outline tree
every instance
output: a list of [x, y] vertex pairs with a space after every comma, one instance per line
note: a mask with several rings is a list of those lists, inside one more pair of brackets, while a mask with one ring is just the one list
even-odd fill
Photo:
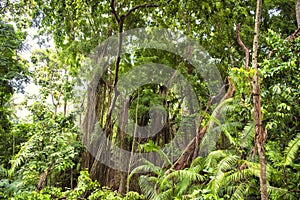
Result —
[[268, 199], [267, 191], [266, 178], [266, 160], [265, 155], [264, 144], [266, 137], [262, 127], [263, 127], [262, 122], [261, 100], [260, 87], [260, 80], [259, 76], [257, 59], [258, 57], [258, 44], [259, 32], [262, 2], [263, 1], [259, 0], [257, 2], [256, 16], [255, 23], [255, 28], [253, 46], [252, 62], [252, 66], [255, 70], [253, 78], [253, 92], [254, 110], [255, 132], [255, 139], [254, 137], [256, 147], [259, 155], [260, 163], [260, 183], [261, 199], [266, 200], [264, 199]]
[[[23, 177], [27, 182], [28, 190], [37, 190], [40, 194], [23, 190], [35, 195], [41, 195], [56, 182], [61, 186], [72, 186], [68, 197], [98, 198], [113, 194], [91, 184], [99, 193], [83, 189], [81, 182], [74, 188], [72, 170], [79, 172], [70, 163], [83, 168], [87, 168], [92, 179], [121, 193], [131, 190], [143, 191], [146, 196], [156, 198], [238, 198], [259, 198], [266, 199], [268, 195], [274, 199], [285, 198], [295, 199], [299, 198], [298, 183], [292, 177], [299, 177], [299, 171], [297, 154], [299, 147], [298, 129], [299, 125], [299, 38], [299, 1], [282, 0], [278, 1], [247, 1], [234, 0], [230, 1], [206, 0], [200, 2], [190, 1], [122, 1], [113, 0], [105, 2], [74, 0], [76, 1], [34, 0], [30, 1], [4, 1], [0, 3], [1, 9], [11, 13], [5, 19], [16, 20], [19, 28], [31, 25], [37, 28], [39, 33], [54, 39], [55, 51], [35, 51], [32, 56], [33, 80], [41, 87], [40, 96], [42, 101], [35, 97], [37, 103], [29, 107], [32, 112], [33, 123], [29, 125], [20, 123], [13, 130], [15, 139], [23, 130], [28, 134], [20, 141], [27, 141], [13, 162], [17, 176], [13, 176], [14, 184]], [[122, 33], [135, 28], [146, 28], [150, 36], [161, 37], [165, 35], [153, 35], [151, 27], [167, 28], [173, 32], [179, 32], [197, 40], [208, 53], [211, 61], [217, 65], [225, 84], [223, 89], [227, 91], [216, 96], [221, 100], [220, 105], [215, 105], [216, 97], [209, 93], [205, 80], [185, 58], [169, 51], [149, 48], [143, 49], [135, 48], [136, 42], [128, 43]], [[61, 140], [67, 139], [68, 134], [73, 132], [74, 118], [70, 119], [66, 107], [79, 99], [73, 92], [75, 77], [84, 71], [80, 71], [87, 63], [88, 67], [95, 63], [81, 62], [92, 53], [100, 61], [113, 48], [112, 58], [101, 78], [97, 77], [90, 80], [95, 87], [90, 87], [80, 95], [88, 95], [81, 106], [85, 107], [82, 127], [85, 134], [81, 140], [91, 148], [83, 153], [80, 164], [78, 153], [71, 159], [63, 148], [54, 151], [52, 146], [67, 147], [71, 152], [76, 151]], [[174, 83], [175, 89], [168, 87], [168, 83], [146, 84], [133, 91], [129, 99], [123, 99], [116, 87], [129, 73], [131, 77], [126, 83], [167, 76], [168, 72], [142, 74], [136, 75], [130, 72], [145, 63], [158, 63], [166, 65], [186, 78], [194, 91], [198, 101], [194, 101], [186, 92], [187, 86], [178, 81]], [[158, 169], [155, 163], [148, 163], [143, 169], [155, 169], [140, 176], [136, 174], [131, 177], [130, 170], [136, 166], [134, 154], [156, 151], [151, 160], [164, 160], [164, 167]], [[182, 137], [190, 142], [184, 151], [157, 152], [160, 147], [168, 146], [175, 136], [185, 133], [178, 132], [181, 122], [187, 126], [186, 131], [194, 134], [194, 138]], [[165, 122], [163, 127], [155, 136], [148, 132], [149, 138], [138, 138], [142, 128], [150, 125], [158, 126]], [[105, 155], [122, 155], [114, 150], [112, 143], [116, 146], [131, 153], [117, 160]], [[129, 163], [127, 172], [107, 166], [103, 163], [127, 164], [128, 159]], [[98, 130], [102, 129], [107, 139], [98, 141], [95, 136]], [[159, 157], [166, 152], [179, 159], [171, 161]], [[159, 110], [165, 110], [164, 117], [159, 120], [152, 117]], [[52, 165], [48, 158], [65, 159], [68, 163], [56, 162]], [[107, 43], [106, 38], [115, 38], [115, 47]], [[34, 168], [35, 175], [29, 177], [27, 167]], [[192, 57], [197, 50], [190, 48], [186, 54]], [[69, 183], [60, 183], [55, 176], [64, 178]], [[252, 53], [252, 68], [249, 68], [249, 53]], [[121, 52], [122, 47], [130, 49], [129, 53]], [[28, 157], [20, 155], [29, 148]], [[2, 175], [6, 176], [7, 170], [0, 168]], [[150, 43], [154, 40], [150, 37], [143, 39]], [[35, 163], [40, 163], [41, 169], [35, 169]], [[103, 44], [102, 49], [95, 49], [99, 43]], [[261, 193], [255, 189], [260, 183]], [[10, 143], [10, 148], [17, 152], [20, 147], [12, 148]], [[68, 166], [59, 171], [57, 166], [63, 166]], [[34, 159], [31, 155], [38, 155], [40, 159]], [[126, 177], [132, 178], [126, 185]], [[4, 94], [9, 97], [9, 91], [5, 90]], [[23, 163], [22, 158], [27, 159], [28, 163]], [[253, 43], [252, 51], [247, 48]], [[88, 179], [86, 174], [80, 178]], [[45, 140], [35, 141], [38, 137]], [[46, 104], [49, 97], [51, 104]], [[63, 122], [70, 123], [64, 127]], [[168, 36], [164, 41], [170, 41]], [[158, 42], [162, 46], [166, 43]], [[134, 123], [128, 123], [127, 119]]]
[[0, 21], [0, 47], [1, 51], [0, 56], [0, 133], [1, 141], [0, 148], [1, 150], [0, 157], [5, 160], [6, 166], [9, 160], [14, 153], [13, 148], [7, 148], [6, 146], [8, 143], [12, 147], [15, 140], [14, 136], [10, 134], [13, 126], [12, 121], [13, 117], [13, 106], [12, 97], [15, 91], [21, 92], [23, 87], [22, 84], [28, 81], [28, 72], [26, 62], [20, 58], [19, 52], [22, 47], [22, 42], [24, 38], [24, 34], [21, 32], [16, 30], [12, 25], [5, 22], [1, 16]]

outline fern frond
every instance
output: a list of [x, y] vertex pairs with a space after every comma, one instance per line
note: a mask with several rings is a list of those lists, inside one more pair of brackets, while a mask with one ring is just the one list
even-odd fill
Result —
[[142, 192], [146, 197], [148, 199], [154, 199], [158, 192], [157, 191], [157, 187], [158, 179], [155, 177], [150, 177], [142, 175], [139, 179], [139, 184]]
[[154, 151], [158, 153], [163, 160], [164, 162], [164, 166], [165, 164], [171, 166], [173, 164], [171, 160], [169, 159], [168, 155], [165, 155], [167, 154], [160, 149], [155, 149]]
[[218, 160], [220, 160], [226, 156], [227, 155], [224, 150], [215, 150], [217, 151], [213, 151], [209, 153], [205, 160], [205, 167], [208, 168], [216, 166]]
[[193, 167], [197, 166], [197, 167], [201, 166], [203, 169], [204, 167], [205, 158], [201, 157], [196, 157], [192, 162], [190, 166]]
[[272, 197], [272, 199], [277, 200], [283, 200], [287, 199], [291, 200], [295, 200], [298, 199], [294, 196], [286, 189], [274, 187], [269, 185], [268, 187], [267, 185], [267, 191], [270, 197]]
[[226, 157], [220, 161], [217, 167], [220, 172], [222, 171], [223, 172], [230, 170], [233, 168], [236, 168], [237, 163], [239, 158], [237, 158], [239, 157], [234, 155], [230, 155]]
[[159, 195], [155, 196], [153, 200], [162, 200], [173, 199], [173, 192], [172, 188], [171, 188], [167, 190], [158, 194]]
[[236, 171], [230, 174], [226, 177], [225, 185], [228, 185], [230, 183], [237, 183], [241, 181], [245, 178], [245, 176], [243, 172], [244, 171], [237, 170]]
[[249, 185], [246, 184], [246, 183], [242, 183], [236, 187], [234, 192], [231, 197], [233, 197], [230, 199], [234, 199], [243, 200], [244, 198], [244, 193], [245, 195], [248, 188], [249, 190]]
[[30, 157], [31, 156], [31, 150], [34, 146], [35, 141], [37, 136], [35, 133], [33, 136], [31, 136], [27, 142], [25, 142], [19, 151], [14, 157], [14, 159], [10, 161], [11, 163], [11, 167], [8, 172], [8, 175], [11, 176], [19, 166], [23, 163], [25, 159]]
[[209, 189], [210, 188], [212, 193], [215, 195], [217, 195], [221, 187], [221, 185], [224, 183], [222, 183], [225, 177], [225, 174], [222, 172], [218, 174], [214, 177], [215, 178], [211, 180], [208, 185], [209, 185]]
[[231, 103], [233, 102], [234, 98], [229, 98], [221, 102], [220, 103], [213, 111], [212, 114], [213, 117], [215, 117], [220, 114], [220, 113], [225, 111], [229, 109], [225, 109], [227, 108], [225, 107], [229, 108], [228, 107], [230, 104]]
[[132, 171], [128, 177], [127, 180], [128, 184], [129, 183], [131, 179], [134, 174], [139, 173], [152, 172], [159, 176], [162, 176], [164, 172], [164, 170], [160, 167], [156, 166], [152, 163], [146, 160], [145, 159], [146, 164], [142, 165], [141, 165], [137, 167], [133, 170]]
[[226, 136], [230, 143], [231, 144], [235, 145], [235, 141], [234, 139], [228, 130], [229, 130], [238, 125], [238, 123], [229, 123], [221, 124], [219, 120], [215, 119], [213, 119], [214, 123], [215, 123], [219, 126], [213, 128], [213, 129], [210, 130], [210, 134], [214, 134], [217, 135], [218, 133], [222, 133]]
[[219, 136], [220, 131], [216, 130], [218, 129], [213, 129], [215, 128], [215, 124], [219, 124], [220, 128], [223, 122], [220, 122], [220, 118], [222, 119], [221, 115], [223, 111], [224, 106], [225, 107], [232, 102], [233, 102], [233, 98], [229, 98], [221, 102], [213, 111], [211, 117], [210, 115], [209, 123], [208, 127], [207, 132], [202, 140], [200, 144], [200, 148], [199, 149], [200, 155], [206, 155], [215, 148], [216, 143]]
[[218, 194], [219, 191], [221, 187], [227, 183], [226, 178], [227, 180], [227, 176], [233, 172], [229, 171], [231, 172], [226, 172], [234, 168], [236, 168], [237, 160], [238, 162], [238, 157], [234, 155], [228, 155], [221, 160], [216, 167], [215, 174], [214, 178], [211, 183], [211, 189], [213, 193], [214, 194]]
[[300, 144], [300, 134], [297, 134], [297, 135], [294, 139], [289, 142], [287, 147], [285, 148], [284, 153], [284, 166], [287, 166], [292, 164], [295, 157], [299, 148]]
[[182, 194], [183, 194], [190, 185], [191, 183], [195, 181], [199, 182], [204, 181], [205, 177], [200, 174], [199, 174], [197, 170], [189, 168], [190, 169], [187, 169], [175, 171], [172, 172], [163, 178], [160, 184], [160, 188], [162, 188], [168, 183], [172, 180], [177, 184], [176, 188], [180, 188], [179, 189], [177, 193], [181, 195]]
[[246, 147], [252, 146], [254, 135], [254, 124], [253, 122], [249, 122], [244, 128], [242, 132], [241, 146], [245, 148]]
[[7, 177], [8, 174], [8, 170], [6, 169], [1, 165], [0, 168], [0, 178], [5, 177]]

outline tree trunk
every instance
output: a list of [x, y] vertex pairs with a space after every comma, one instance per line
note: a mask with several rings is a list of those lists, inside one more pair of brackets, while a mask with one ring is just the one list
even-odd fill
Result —
[[253, 46], [252, 62], [252, 66], [255, 70], [253, 80], [253, 96], [254, 110], [255, 132], [255, 136], [254, 141], [259, 155], [260, 167], [260, 183], [261, 199], [264, 200], [268, 199], [267, 189], [266, 182], [266, 162], [264, 148], [264, 140], [265, 140], [263, 131], [262, 126], [262, 117], [261, 106], [260, 85], [260, 81], [258, 69], [258, 64], [257, 60], [258, 54], [258, 42], [259, 34], [260, 20], [261, 14], [262, 0], [257, 0], [256, 16], [255, 23], [255, 28]]
[[298, 30], [300, 27], [300, 0], [296, 0], [296, 12], [297, 24]]

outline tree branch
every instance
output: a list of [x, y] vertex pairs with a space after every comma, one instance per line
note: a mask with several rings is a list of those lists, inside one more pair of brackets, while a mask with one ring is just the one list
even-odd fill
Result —
[[158, 7], [158, 5], [154, 4], [140, 4], [142, 5], [138, 5], [130, 9], [124, 16], [124, 18], [125, 18], [131, 14], [133, 12], [140, 8], [147, 8], [154, 7]]
[[238, 23], [236, 27], [236, 35], [238, 44], [240, 45], [245, 53], [245, 68], [248, 69], [249, 69], [249, 50], [244, 44], [241, 39], [240, 34], [240, 23]]
[[120, 20], [117, 13], [115, 8], [116, 4], [116, 1], [115, 0], [111, 0], [110, 7], [111, 7], [111, 11], [113, 15], [119, 24]]

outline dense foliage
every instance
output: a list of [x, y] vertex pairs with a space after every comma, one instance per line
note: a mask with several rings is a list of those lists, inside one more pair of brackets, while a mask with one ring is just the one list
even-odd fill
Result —
[[[256, 142], [255, 127], [261, 126], [264, 134], [263, 147], [266, 160], [266, 185], [269, 199], [300, 199], [300, 159], [299, 155], [300, 137], [300, 42], [299, 31], [300, 1], [280, 0], [263, 0], [258, 51], [258, 70], [261, 83], [252, 83], [257, 72], [251, 67], [245, 48], [253, 55], [252, 47], [256, 9], [256, 1], [245, 0], [163, 1], [127, 1], [43, 0], [18, 1], [2, 0], [0, 7], [0, 199], [131, 199], [260, 199], [261, 167], [260, 152]], [[223, 91], [212, 94], [210, 88], [211, 80], [201, 74], [189, 59], [196, 58], [197, 50], [191, 44], [184, 53], [164, 44], [173, 40], [154, 33], [157, 27], [192, 38], [209, 56], [205, 63], [214, 62], [224, 83]], [[157, 48], [141, 48], [135, 37], [129, 39], [119, 34], [137, 28], [144, 28], [149, 35], [143, 42], [150, 45], [154, 41]], [[253, 114], [254, 106], [253, 98], [259, 95], [261, 100], [262, 124], [255, 124]], [[84, 76], [90, 68], [98, 65], [102, 58], [107, 66], [100, 76]], [[188, 142], [183, 149], [172, 148], [172, 142], [177, 136]], [[135, 160], [134, 154], [156, 152], [145, 159]], [[120, 88], [130, 93], [127, 101], [115, 87], [122, 84]], [[28, 41], [40, 44], [39, 48], [27, 50]], [[154, 127], [154, 133], [148, 131], [146, 137], [138, 137], [148, 127]], [[254, 84], [260, 84], [260, 94], [253, 93]], [[15, 94], [22, 95], [22, 102], [15, 103]], [[121, 155], [122, 150], [129, 152], [128, 157], [115, 157]], [[127, 162], [126, 171], [111, 166], [123, 166]], [[31, 30], [37, 31], [31, 38], [26, 34]], [[106, 138], [95, 135], [100, 129]], [[83, 87], [85, 81], [96, 87]], [[152, 71], [149, 63], [157, 63]], [[23, 55], [30, 50], [30, 59]], [[105, 60], [105, 54], [111, 55], [110, 59]], [[183, 82], [175, 75], [184, 76]], [[185, 40], [178, 37], [178, 44]], [[147, 79], [147, 84], [138, 85]], [[130, 88], [133, 83], [139, 87]], [[94, 63], [95, 55], [99, 62]], [[169, 76], [168, 82], [162, 81]], [[164, 70], [163, 66], [168, 66], [168, 70]]]

